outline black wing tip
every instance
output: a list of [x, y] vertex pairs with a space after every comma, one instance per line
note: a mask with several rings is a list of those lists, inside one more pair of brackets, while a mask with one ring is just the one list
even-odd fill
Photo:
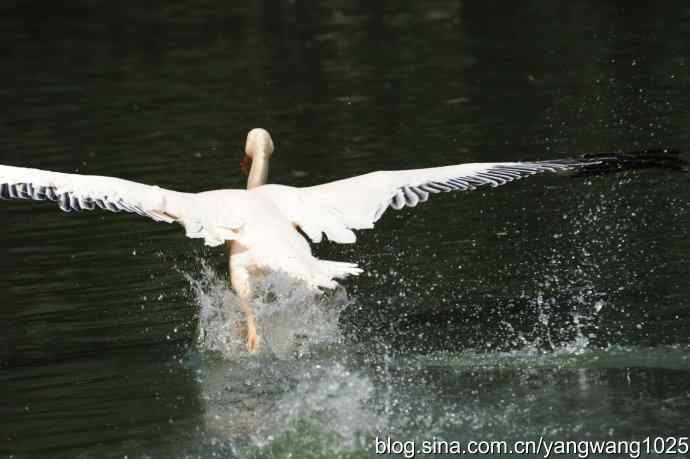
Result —
[[684, 157], [685, 153], [679, 149], [671, 148], [651, 148], [624, 152], [604, 153], [590, 153], [581, 155], [573, 159], [572, 162], [583, 161], [592, 161], [592, 164], [583, 164], [576, 168], [575, 176], [580, 176], [602, 175], [627, 171], [647, 169], [670, 170], [685, 173], [689, 173], [689, 163]]

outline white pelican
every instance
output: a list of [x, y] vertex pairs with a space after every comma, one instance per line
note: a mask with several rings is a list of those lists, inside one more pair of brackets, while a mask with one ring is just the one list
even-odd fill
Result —
[[207, 246], [227, 244], [229, 252], [230, 285], [237, 292], [247, 323], [247, 348], [253, 352], [258, 343], [255, 319], [251, 306], [253, 276], [266, 269], [282, 271], [303, 281], [315, 289], [336, 287], [336, 280], [363, 272], [356, 264], [318, 259], [313, 256], [309, 244], [298, 228], [314, 243], [320, 242], [324, 234], [333, 242], [352, 243], [357, 239], [353, 230], [371, 229], [388, 208], [414, 207], [434, 194], [456, 190], [472, 190], [483, 185], [494, 187], [540, 172], [577, 171], [583, 173], [596, 173], [622, 169], [657, 167], [684, 170], [685, 161], [675, 156], [677, 152], [658, 150], [629, 154], [584, 155], [577, 158], [527, 162], [472, 163], [414, 170], [378, 171], [321, 185], [302, 188], [280, 185], [266, 185], [269, 162], [275, 146], [268, 131], [257, 128], [250, 131], [246, 139], [244, 166], [250, 166], [247, 190], [226, 189], [196, 193], [183, 193], [111, 177], [79, 175], [0, 165], [0, 197], [4, 199], [27, 199], [56, 201], [64, 212], [99, 208], [115, 212], [124, 211], [138, 214], [160, 222], [181, 224], [189, 238], [202, 238]]

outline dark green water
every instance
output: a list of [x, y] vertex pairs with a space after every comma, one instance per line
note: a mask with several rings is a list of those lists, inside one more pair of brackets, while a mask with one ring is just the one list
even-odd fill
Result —
[[[369, 272], [321, 301], [279, 277], [257, 306], [264, 350], [256, 357], [242, 353], [230, 325], [235, 298], [224, 288], [225, 254], [184, 238], [181, 228], [110, 213], [63, 214], [52, 204], [0, 201], [0, 454], [16, 457], [374, 457], [373, 438], [471, 440], [632, 440], [690, 433], [690, 176], [652, 172], [590, 179], [537, 177], [494, 190], [441, 196], [416, 209], [387, 213], [374, 231], [361, 232], [356, 246], [321, 245], [315, 249], [324, 258], [356, 261]], [[238, 165], [246, 132], [257, 125], [271, 130], [277, 146], [270, 182], [307, 186], [377, 169], [412, 168], [475, 161], [556, 158], [580, 153], [690, 146], [690, 6], [680, 0], [634, 7], [622, 2], [320, 2], [131, 2], [72, 1], [70, 7], [18, 0], [0, 5], [0, 163], [120, 177], [184, 191], [244, 186]]]

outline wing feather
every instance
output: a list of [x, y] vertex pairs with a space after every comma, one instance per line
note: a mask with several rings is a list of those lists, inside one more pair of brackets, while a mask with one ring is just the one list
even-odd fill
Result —
[[284, 212], [293, 223], [301, 228], [313, 242], [321, 242], [323, 233], [332, 241], [342, 243], [353, 243], [356, 239], [352, 230], [372, 228], [389, 207], [397, 210], [407, 207], [413, 207], [428, 200], [431, 195], [458, 190], [470, 191], [482, 186], [496, 187], [537, 173], [567, 171], [592, 162], [579, 160], [561, 161], [486, 163], [474, 163], [424, 169], [396, 171], [380, 171], [306, 188], [296, 188], [277, 185], [266, 185], [252, 191], [267, 196]]
[[192, 238], [203, 238], [206, 244], [212, 246], [220, 245], [226, 240], [237, 239], [237, 231], [244, 223], [242, 212], [235, 207], [246, 205], [242, 190], [232, 190], [195, 194], [183, 193], [112, 177], [70, 174], [26, 168], [0, 165], [0, 199], [27, 199], [56, 202], [60, 209], [66, 212], [101, 209], [116, 213], [123, 212], [132, 213], [146, 217], [158, 222], [179, 223], [185, 227], [186, 236]]
[[351, 230], [372, 228], [388, 208], [398, 209], [413, 207], [428, 200], [431, 195], [458, 190], [470, 191], [485, 185], [496, 187], [539, 173], [573, 171], [578, 175], [601, 175], [629, 170], [652, 169], [664, 169], [688, 172], [687, 161], [679, 156], [680, 152], [670, 149], [653, 149], [622, 153], [587, 154], [574, 158], [528, 162], [475, 163], [423, 169], [396, 171], [379, 171], [308, 188], [295, 188], [270, 185], [258, 188], [257, 192], [267, 194], [292, 221], [306, 232], [313, 242], [319, 242], [324, 234], [333, 241], [344, 243], [354, 242], [356, 238]]
[[171, 222], [176, 221], [175, 215], [179, 212], [174, 207], [184, 201], [187, 194], [111, 177], [68, 174], [35, 169], [0, 165], [0, 199], [30, 199], [38, 201], [56, 201], [60, 209], [66, 212], [100, 209], [116, 212], [124, 211], [148, 217], [156, 221]]

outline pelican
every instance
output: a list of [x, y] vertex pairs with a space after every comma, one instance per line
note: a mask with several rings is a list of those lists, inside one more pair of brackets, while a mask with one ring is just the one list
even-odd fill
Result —
[[605, 173], [618, 170], [656, 167], [686, 171], [686, 162], [671, 150], [651, 150], [628, 154], [583, 155], [576, 158], [522, 162], [471, 163], [413, 170], [377, 171], [320, 185], [301, 188], [267, 183], [269, 163], [274, 151], [274, 142], [266, 130], [257, 128], [248, 132], [242, 165], [248, 172], [247, 190], [227, 189], [193, 193], [185, 193], [111, 177], [70, 174], [28, 168], [0, 165], [0, 197], [4, 199], [26, 199], [55, 201], [65, 212], [97, 209], [135, 213], [158, 222], [177, 223], [183, 226], [187, 237], [203, 239], [207, 246], [226, 245], [229, 255], [229, 285], [237, 293], [246, 321], [246, 344], [249, 351], [255, 351], [259, 342], [255, 317], [251, 304], [255, 277], [266, 270], [281, 271], [304, 282], [315, 290], [335, 288], [337, 280], [360, 274], [363, 270], [353, 263], [318, 259], [312, 255], [309, 240], [318, 244], [325, 236], [331, 241], [347, 244], [356, 242], [354, 230], [371, 229], [388, 208], [400, 209], [426, 202], [431, 195], [458, 190], [473, 190], [481, 186], [495, 187], [536, 173], [572, 171], [583, 174]]

